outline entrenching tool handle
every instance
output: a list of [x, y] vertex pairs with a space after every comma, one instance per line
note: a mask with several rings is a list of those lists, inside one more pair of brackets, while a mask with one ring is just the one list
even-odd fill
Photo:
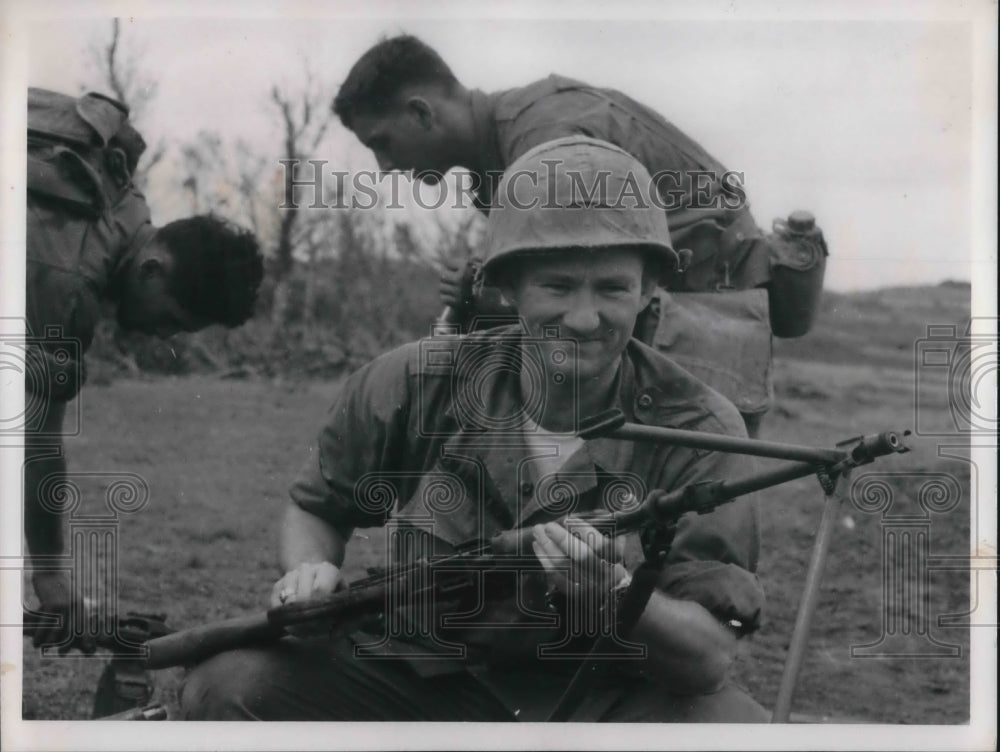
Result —
[[148, 652], [144, 662], [147, 669], [155, 669], [196, 664], [220, 652], [264, 643], [278, 639], [284, 634], [284, 629], [273, 625], [269, 622], [266, 613], [245, 617], [239, 617], [175, 632], [146, 642]]

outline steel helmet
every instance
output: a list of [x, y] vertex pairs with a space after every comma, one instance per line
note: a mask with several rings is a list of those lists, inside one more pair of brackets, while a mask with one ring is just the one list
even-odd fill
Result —
[[614, 144], [584, 136], [569, 136], [546, 142], [525, 153], [508, 167], [499, 185], [488, 221], [486, 253], [482, 271], [482, 282], [488, 285], [496, 283], [491, 277], [504, 260], [525, 252], [573, 248], [590, 249], [605, 247], [642, 247], [662, 258], [664, 270], [676, 268], [679, 259], [671, 244], [665, 212], [652, 198], [651, 191], [655, 190], [649, 173], [639, 161]]

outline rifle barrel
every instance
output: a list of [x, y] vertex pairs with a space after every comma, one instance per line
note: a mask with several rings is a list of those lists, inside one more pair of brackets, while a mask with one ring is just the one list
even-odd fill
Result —
[[[712, 483], [705, 496], [692, 492], [692, 486], [684, 486], [672, 492], [648, 496], [640, 506], [613, 514], [575, 515], [580, 520], [614, 522], [616, 533], [620, 534], [637, 530], [646, 522], [655, 520], [668, 525], [688, 512], [706, 513], [718, 506], [742, 496], [816, 473], [819, 465], [807, 462], [797, 463], [786, 463], [779, 467], [749, 475], [732, 481]], [[530, 551], [533, 538], [533, 527], [527, 526], [497, 533], [489, 542], [490, 552], [498, 556], [523, 555]]]
[[723, 504], [745, 495], [817, 473], [818, 466], [810, 463], [789, 463], [780, 467], [746, 476], [732, 481], [723, 481], [712, 486], [710, 496], [703, 499], [691, 494], [688, 487], [683, 487], [658, 498], [653, 497], [648, 509], [645, 504], [640, 507], [644, 519], [654, 519], [667, 523], [674, 521], [687, 512], [706, 513]]
[[687, 430], [649, 426], [633, 423], [628, 423], [602, 434], [608, 437], [705, 449], [792, 461], [815, 463], [837, 463], [847, 456], [845, 452], [838, 450], [735, 437]]

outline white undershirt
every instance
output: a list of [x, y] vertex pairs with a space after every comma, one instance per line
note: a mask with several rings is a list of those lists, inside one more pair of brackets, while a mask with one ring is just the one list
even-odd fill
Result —
[[525, 419], [524, 436], [528, 445], [529, 451], [528, 455], [532, 458], [530, 465], [533, 476], [536, 481], [558, 472], [572, 455], [583, 446], [585, 440], [578, 436], [569, 434], [556, 434], [542, 428], [529, 419]]

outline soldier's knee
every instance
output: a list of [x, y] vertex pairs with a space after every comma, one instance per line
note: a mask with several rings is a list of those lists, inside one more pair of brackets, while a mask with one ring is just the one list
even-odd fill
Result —
[[235, 650], [217, 655], [194, 668], [188, 675], [182, 688], [180, 700], [182, 718], [186, 720], [209, 720], [262, 719], [266, 713], [274, 675], [273, 661], [265, 651], [245, 650]]
[[664, 692], [660, 688], [648, 684], [625, 695], [619, 703], [601, 720], [619, 722], [699, 723], [768, 723], [770, 718], [769, 713], [746, 692], [732, 684], [726, 684], [716, 692], [694, 695], [676, 695]]

